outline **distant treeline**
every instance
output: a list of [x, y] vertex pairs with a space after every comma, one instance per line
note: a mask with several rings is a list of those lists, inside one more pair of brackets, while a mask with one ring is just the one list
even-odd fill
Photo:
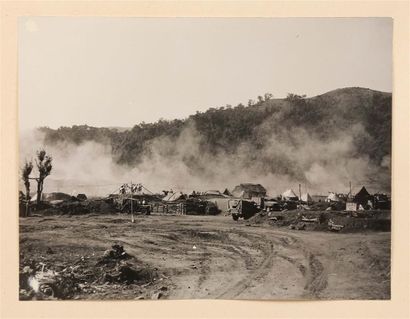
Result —
[[237, 152], [238, 147], [242, 144], [252, 145], [253, 149], [250, 160], [258, 160], [258, 149], [262, 149], [272, 136], [289, 144], [297, 143], [294, 131], [302, 129], [311, 138], [326, 143], [331, 141], [342, 132], [346, 134], [360, 126], [363, 130], [354, 133], [354, 149], [351, 156], [368, 156], [371, 162], [380, 166], [384, 157], [391, 154], [391, 135], [392, 101], [391, 94], [360, 88], [346, 88], [332, 91], [322, 95], [310, 98], [290, 93], [285, 99], [275, 99], [269, 93], [259, 97], [255, 102], [251, 100], [246, 105], [226, 106], [209, 109], [205, 112], [197, 112], [186, 119], [160, 120], [154, 123], [142, 123], [135, 125], [132, 129], [123, 131], [111, 128], [97, 128], [84, 125], [68, 127], [61, 127], [56, 130], [44, 127], [40, 129], [45, 135], [45, 142], [52, 144], [65, 141], [79, 144], [85, 141], [92, 141], [111, 144], [114, 160], [120, 164], [136, 165], [149, 150], [149, 143], [159, 137], [166, 137], [172, 140], [177, 138], [185, 127], [193, 126], [201, 136], [200, 150], [209, 154], [217, 154], [221, 151], [227, 154]]

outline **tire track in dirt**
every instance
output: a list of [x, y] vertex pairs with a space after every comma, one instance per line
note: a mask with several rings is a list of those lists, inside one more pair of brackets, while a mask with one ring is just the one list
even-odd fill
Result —
[[255, 284], [255, 282], [260, 280], [267, 275], [267, 273], [271, 271], [273, 258], [274, 254], [273, 245], [270, 241], [269, 246], [269, 250], [264, 249], [264, 256], [263, 260], [258, 267], [254, 270], [247, 272], [247, 274], [238, 281], [235, 284], [224, 291], [222, 293], [218, 294], [216, 298], [234, 298], [238, 296], [249, 287]]
[[[248, 289], [248, 288], [258, 286], [273, 270], [273, 264], [274, 258], [278, 256], [277, 251], [274, 247], [277, 245], [284, 247], [291, 245], [296, 242], [296, 239], [288, 235], [282, 236], [281, 235], [269, 234], [273, 237], [268, 238], [265, 234], [251, 234], [238, 231], [233, 231], [237, 234], [248, 238], [257, 248], [261, 248], [263, 254], [263, 258], [259, 265], [252, 270], [248, 272], [233, 285], [226, 289], [221, 293], [216, 296], [216, 298], [223, 298], [225, 299], [237, 297]], [[260, 246], [262, 242], [264, 245]]]
[[[259, 258], [260, 252], [256, 248], [248, 246], [251, 241], [249, 238], [250, 236], [254, 242], [255, 237], [251, 235], [240, 233], [242, 240], [250, 240], [245, 243], [241, 242], [242, 246], [234, 245], [238, 243], [232, 240], [228, 236], [222, 240], [198, 243], [199, 248], [205, 250], [199, 261], [200, 267], [198, 267], [199, 273], [199, 277], [190, 279], [190, 288], [197, 296], [201, 296], [209, 298], [214, 298], [218, 291], [225, 288], [231, 281], [236, 279], [234, 273], [239, 271], [242, 275], [244, 270], [255, 269], [255, 258]], [[224, 259], [225, 263], [218, 265], [224, 269], [220, 270], [213, 261]], [[216, 279], [215, 274], [225, 273], [225, 275]], [[183, 281], [178, 285], [184, 285]], [[209, 257], [208, 259], [204, 257]]]
[[[233, 298], [237, 297], [248, 288], [252, 286], [257, 287], [258, 283], [263, 283], [265, 277], [267, 277], [270, 273], [275, 272], [274, 266], [276, 257], [286, 261], [296, 269], [305, 279], [304, 293], [301, 293], [301, 297], [312, 298], [317, 298], [321, 292], [327, 287], [327, 275], [323, 265], [315, 255], [309, 248], [305, 246], [301, 240], [288, 234], [271, 234], [270, 238], [262, 235], [258, 236], [260, 241], [268, 242], [270, 247], [268, 251], [264, 250], [264, 258], [258, 267], [244, 278], [217, 296], [217, 298]], [[288, 284], [292, 282], [292, 278], [288, 278]], [[289, 268], [289, 274], [293, 273]]]
[[[304, 293], [303, 293], [302, 297], [311, 299], [312, 298], [318, 298], [320, 294], [328, 285], [327, 276], [327, 272], [323, 265], [313, 252], [299, 239], [288, 235], [286, 240], [284, 242], [291, 243], [293, 251], [289, 252], [285, 255], [277, 255], [280, 257], [295, 265], [305, 279]], [[295, 257], [302, 254], [301, 258], [304, 262], [298, 262]]]
[[[257, 289], [264, 284], [264, 279], [275, 272], [274, 265], [277, 258], [285, 261], [295, 268], [305, 278], [304, 293], [301, 293], [301, 297], [312, 298], [317, 298], [322, 290], [327, 287], [327, 278], [323, 266], [315, 255], [303, 242], [300, 238], [280, 232], [271, 232], [267, 233], [262, 230], [256, 229], [250, 232], [245, 232], [238, 229], [230, 229], [229, 233], [240, 238], [240, 245], [238, 245], [237, 238], [227, 241], [222, 238], [216, 238], [210, 242], [202, 242], [201, 248], [203, 252], [197, 262], [198, 275], [192, 278], [191, 289], [198, 294], [204, 294], [203, 290], [212, 286], [213, 274], [213, 268], [209, 261], [211, 257], [215, 258], [222, 257], [229, 258], [232, 268], [226, 267], [227, 272], [236, 271], [236, 275], [229, 273], [215, 290], [208, 293], [210, 298], [221, 298], [226, 299], [238, 297], [249, 288]], [[174, 229], [172, 234], [164, 234], [164, 229], [157, 229], [145, 226], [145, 231], [157, 241], [155, 246], [150, 245], [150, 250], [159, 253], [164, 252], [162, 243], [170, 242], [190, 242], [194, 237], [199, 243], [201, 238], [195, 236], [202, 229], [195, 229], [188, 231], [184, 229]], [[128, 245], [132, 249], [143, 249], [147, 242], [135, 243], [125, 236], [122, 240], [117, 237], [115, 241]], [[175, 283], [177, 289], [178, 279]], [[289, 284], [293, 281], [289, 278]]]
[[[237, 247], [231, 244], [213, 244], [211, 248], [215, 249], [214, 253], [214, 257], [218, 256], [227, 257], [224, 251], [226, 251], [239, 256], [244, 263], [246, 269], [251, 271], [254, 267], [254, 260], [251, 254], [244, 249], [239, 247]], [[205, 258], [201, 258], [201, 262], [200, 275], [198, 279], [198, 288], [201, 288], [203, 285], [210, 277], [212, 273], [212, 269], [206, 262]], [[239, 264], [238, 259], [239, 258], [231, 257], [230, 258], [235, 264]]]
[[307, 282], [304, 288], [306, 291], [305, 297], [312, 298], [318, 298], [320, 293], [326, 288], [327, 284], [327, 275], [322, 264], [314, 254], [308, 252], [309, 267], [307, 273]]

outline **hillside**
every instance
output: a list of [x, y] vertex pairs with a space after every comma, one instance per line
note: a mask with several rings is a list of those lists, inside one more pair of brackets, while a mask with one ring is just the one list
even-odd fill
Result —
[[[343, 185], [350, 179], [378, 184], [380, 189], [389, 190], [390, 186], [391, 123], [392, 109], [391, 94], [362, 88], [343, 88], [310, 98], [293, 94], [284, 99], [260, 98], [257, 102], [231, 107], [210, 108], [205, 112], [197, 112], [186, 119], [169, 121], [161, 120], [154, 123], [139, 123], [129, 130], [121, 130], [110, 128], [97, 128], [85, 126], [62, 127], [56, 130], [45, 128], [40, 129], [44, 134], [44, 145], [56, 146], [64, 142], [80, 145], [88, 140], [110, 146], [113, 160], [122, 166], [140, 167], [156, 161], [158, 165], [168, 161], [180, 168], [182, 162], [186, 172], [191, 176], [209, 180], [217, 178], [220, 172], [214, 166], [228, 168], [229, 172], [240, 170], [253, 172], [243, 177], [248, 181], [255, 180], [260, 176], [270, 176], [279, 179], [281, 183], [298, 181], [314, 185], [325, 184], [331, 186], [333, 180], [343, 179]], [[318, 178], [325, 173], [329, 175], [325, 178]]]

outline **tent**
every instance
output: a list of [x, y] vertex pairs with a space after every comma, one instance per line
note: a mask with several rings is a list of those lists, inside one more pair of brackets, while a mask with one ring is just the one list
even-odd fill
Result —
[[228, 196], [232, 196], [231, 192], [230, 192], [226, 187], [223, 193], [223, 194]]
[[169, 202], [178, 201], [176, 200], [186, 199], [186, 196], [181, 192], [176, 193], [172, 192], [169, 192], [163, 199], [163, 201]]
[[313, 201], [313, 200], [309, 193], [305, 193], [301, 195], [301, 201], [307, 203], [312, 203]]
[[286, 200], [296, 200], [300, 199], [298, 197], [292, 189], [290, 189], [286, 190], [284, 193], [283, 192], [281, 196]]
[[371, 195], [368, 192], [364, 186], [363, 186], [359, 192], [355, 195], [353, 201], [356, 203], [360, 204], [364, 206], [367, 206], [369, 198], [370, 199], [371, 199]]
[[339, 197], [336, 194], [336, 193], [331, 192], [326, 199], [327, 202], [339, 202], [341, 201]]

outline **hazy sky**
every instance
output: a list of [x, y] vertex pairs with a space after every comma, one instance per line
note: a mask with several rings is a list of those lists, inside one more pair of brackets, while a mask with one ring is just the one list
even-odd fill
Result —
[[130, 127], [142, 121], [151, 122], [161, 119], [183, 118], [197, 111], [229, 104], [247, 103], [248, 99], [270, 92], [276, 97], [285, 97], [288, 92], [313, 96], [341, 87], [358, 86], [392, 92], [392, 20], [388, 18], [315, 18], [307, 19], [285, 18], [170, 18], [26, 17], [19, 20], [19, 90], [20, 124], [22, 129], [40, 126], [58, 127], [85, 124], [96, 126], [121, 126]]

